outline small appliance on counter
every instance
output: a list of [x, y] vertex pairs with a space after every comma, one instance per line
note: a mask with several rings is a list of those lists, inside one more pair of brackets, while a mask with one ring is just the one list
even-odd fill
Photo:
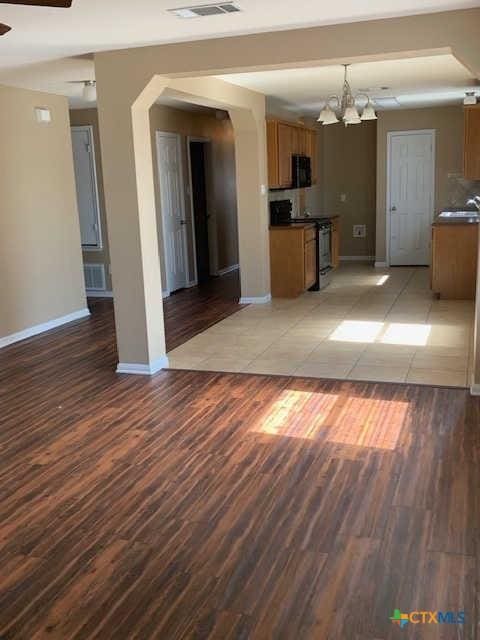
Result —
[[317, 245], [317, 279], [314, 285], [309, 289], [312, 291], [317, 291], [326, 287], [331, 281], [332, 264], [331, 245], [331, 223], [328, 218], [311, 216], [303, 218], [296, 217], [292, 217], [292, 204], [290, 200], [279, 200], [270, 202], [270, 222], [271, 226], [298, 224], [314, 223], [316, 227]]

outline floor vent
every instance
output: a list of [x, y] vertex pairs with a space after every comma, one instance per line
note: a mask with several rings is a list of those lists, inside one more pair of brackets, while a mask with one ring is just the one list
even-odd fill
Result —
[[106, 288], [105, 272], [105, 268], [103, 264], [84, 264], [84, 268], [85, 284], [87, 290], [98, 291], [104, 291]]
[[189, 18], [206, 17], [240, 12], [241, 10], [237, 5], [232, 2], [227, 2], [225, 3], [211, 4], [178, 8], [174, 9], [169, 9], [168, 11], [181, 18]]

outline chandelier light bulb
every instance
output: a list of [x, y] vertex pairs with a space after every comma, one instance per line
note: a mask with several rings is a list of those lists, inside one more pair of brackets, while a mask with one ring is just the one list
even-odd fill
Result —
[[357, 124], [361, 122], [359, 114], [355, 106], [350, 106], [345, 109], [345, 113], [343, 118], [346, 123], [349, 124]]
[[326, 118], [328, 117], [328, 113], [330, 109], [327, 104], [321, 111], [317, 121], [323, 123]]
[[373, 106], [369, 101], [365, 107], [361, 116], [361, 120], [364, 121], [376, 120], [377, 116], [375, 110]]
[[325, 110], [326, 112], [322, 121], [323, 126], [324, 125], [328, 125], [338, 123], [339, 121], [334, 111], [328, 106], [327, 106]]

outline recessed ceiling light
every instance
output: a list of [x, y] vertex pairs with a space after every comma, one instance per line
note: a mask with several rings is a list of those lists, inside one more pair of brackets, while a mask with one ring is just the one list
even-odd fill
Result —
[[391, 90], [391, 87], [387, 86], [378, 86], [380, 87], [375, 87], [359, 88], [358, 91], [368, 93], [372, 93], [376, 91], [384, 91]]
[[177, 8], [169, 9], [168, 12], [173, 14], [179, 18], [188, 19], [201, 17], [205, 17], [228, 14], [240, 12], [241, 10], [234, 2], [227, 2], [225, 3], [219, 3]]
[[373, 100], [378, 107], [389, 109], [387, 108], [397, 108], [402, 106], [396, 97], [374, 97]]

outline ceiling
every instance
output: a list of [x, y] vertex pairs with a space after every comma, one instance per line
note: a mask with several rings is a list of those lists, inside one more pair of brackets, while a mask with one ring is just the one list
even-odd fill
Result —
[[[477, 90], [477, 80], [453, 55], [443, 55], [353, 64], [349, 68], [348, 77], [354, 93], [362, 91], [377, 99], [376, 109], [395, 108], [413, 108], [451, 104], [461, 104], [466, 90]], [[340, 92], [342, 88], [344, 70], [341, 65], [299, 69], [270, 71], [216, 76], [226, 81], [263, 93], [272, 99], [274, 103], [287, 111], [307, 116], [316, 116], [324, 105], [327, 97]], [[387, 106], [392, 97], [396, 98], [398, 105]]]
[[466, 8], [478, 6], [478, 0], [405, 0], [370, 0], [366, 2], [347, 0], [340, 2], [320, 2], [316, 0], [297, 0], [293, 2], [279, 2], [275, 0], [238, 0], [239, 12], [204, 18], [180, 19], [166, 11], [171, 8], [206, 4], [203, 0], [87, 0], [73, 0], [73, 8], [67, 9], [27, 6], [0, 5], [0, 21], [12, 26], [14, 30], [0, 38], [0, 69], [9, 69], [41, 61], [58, 59], [97, 51], [157, 43], [175, 42], [301, 27], [430, 12]]
[[[455, 104], [461, 104], [466, 90], [474, 90], [480, 96], [480, 86], [471, 73], [452, 55], [434, 56], [353, 64], [349, 69], [349, 78], [353, 91], [367, 89], [372, 98], [382, 99], [394, 97], [398, 100], [397, 108], [414, 108]], [[316, 117], [324, 103], [325, 98], [341, 90], [343, 79], [343, 67], [336, 65], [298, 69], [222, 75], [216, 77], [266, 94], [272, 114], [277, 109], [299, 116]], [[9, 85], [68, 96], [71, 108], [82, 108], [95, 107], [95, 103], [85, 102], [82, 95], [83, 81], [96, 78], [92, 56], [84, 55], [26, 66], [20, 69], [0, 71], [0, 81]], [[202, 112], [202, 108], [183, 103], [163, 95], [157, 103], [183, 109]], [[381, 104], [375, 105], [380, 110], [387, 108]]]

